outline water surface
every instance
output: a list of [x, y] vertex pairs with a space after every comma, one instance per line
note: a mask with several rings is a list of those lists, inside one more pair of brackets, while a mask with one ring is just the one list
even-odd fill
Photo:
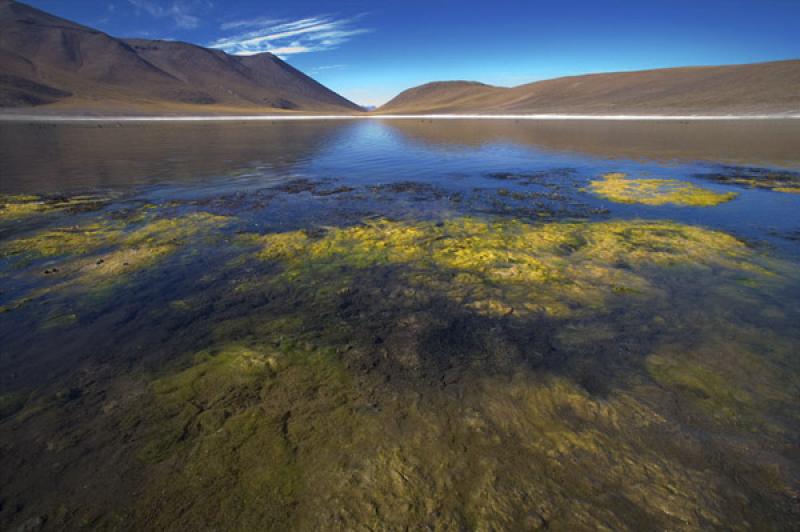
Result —
[[[373, 120], [254, 123], [0, 124], [0, 436], [0, 527], [135, 529], [438, 529], [791, 529], [800, 519], [800, 404], [800, 252], [800, 121], [692, 122], [564, 122]], [[597, 192], [610, 174], [639, 194], [643, 183], [703, 196], [693, 206], [605, 197]]]

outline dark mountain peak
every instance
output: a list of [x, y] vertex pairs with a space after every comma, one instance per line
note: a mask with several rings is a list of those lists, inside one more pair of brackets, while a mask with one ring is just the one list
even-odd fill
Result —
[[40, 10], [26, 4], [18, 2], [14, 0], [0, 0], [0, 24], [3, 24], [15, 22], [25, 24], [46, 26], [56, 28], [61, 28], [94, 33], [103, 33], [98, 30], [64, 19]]
[[213, 111], [215, 107], [240, 108], [244, 111], [279, 109], [336, 112], [361, 110], [356, 105], [323, 86], [270, 53], [242, 57], [180, 41], [136, 39], [117, 39], [97, 30], [68, 21], [15, 1], [0, 0], [0, 107], [54, 104], [61, 109], [87, 110], [95, 107], [190, 112], [194, 105]]

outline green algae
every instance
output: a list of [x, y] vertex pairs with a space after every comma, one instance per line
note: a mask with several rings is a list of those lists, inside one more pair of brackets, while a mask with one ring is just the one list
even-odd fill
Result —
[[538, 225], [506, 220], [486, 221], [474, 218], [458, 218], [439, 222], [408, 223], [379, 220], [344, 228], [329, 228], [321, 236], [299, 231], [242, 237], [241, 243], [260, 245], [259, 258], [284, 265], [280, 280], [308, 283], [328, 293], [335, 293], [354, 281], [358, 270], [376, 267], [402, 267], [405, 281], [412, 289], [437, 289], [461, 304], [488, 314], [537, 313], [564, 316], [578, 311], [580, 307], [598, 309], [615, 297], [658, 296], [658, 287], [650, 280], [653, 268], [679, 273], [693, 270], [738, 272], [767, 277], [771, 271], [758, 265], [756, 256], [744, 243], [726, 234], [671, 222], [621, 221], [589, 223], [551, 223]]
[[733, 192], [719, 193], [682, 181], [671, 179], [655, 179], [629, 178], [623, 173], [610, 173], [604, 175], [602, 179], [592, 181], [589, 187], [590, 191], [599, 196], [618, 203], [641, 204], [654, 206], [669, 205], [704, 207], [715, 206], [735, 199], [739, 195]]
[[[658, 321], [659, 337], [650, 338], [658, 355], [645, 367], [653, 382], [615, 383], [604, 395], [587, 391], [570, 371], [531, 370], [513, 363], [507, 373], [472, 370], [441, 388], [395, 373], [387, 384], [381, 372], [361, 374], [347, 365], [350, 353], [367, 348], [356, 338], [348, 338], [329, 312], [355, 291], [333, 281], [340, 276], [369, 295], [370, 303], [355, 303], [357, 328], [388, 323], [423, 340], [431, 336], [403, 314], [434, 277], [444, 290], [454, 283], [499, 285], [509, 276], [495, 274], [499, 262], [524, 263], [517, 255], [527, 251], [537, 261], [523, 277], [527, 286], [547, 286], [540, 270], [558, 260], [590, 261], [591, 268], [618, 267], [647, 280], [648, 295], [668, 289], [671, 275], [683, 290], [706, 296], [703, 312], [722, 322], [719, 306], [731, 301], [705, 284], [716, 278], [725, 285], [746, 274], [773, 280], [746, 244], [721, 233], [665, 222], [619, 222], [560, 224], [556, 227], [457, 218], [444, 223], [379, 221], [346, 228], [243, 236], [241, 240], [265, 264], [239, 263], [230, 283], [216, 292], [178, 299], [172, 309], [182, 316], [210, 300], [214, 311], [199, 309], [203, 348], [152, 375], [142, 394], [110, 416], [106, 429], [125, 439], [142, 475], [121, 521], [135, 528], [340, 529], [398, 529], [420, 527], [447, 529], [631, 529], [655, 526], [665, 529], [725, 528], [732, 524], [754, 522], [781, 501], [788, 489], [786, 475], [741, 470], [735, 455], [703, 432], [685, 431], [683, 411], [674, 412], [674, 394], [709, 403], [691, 414], [696, 427], [707, 417], [723, 424], [723, 428], [746, 426], [747, 446], [766, 437], [751, 431], [750, 418], [762, 415], [762, 387], [741, 387], [742, 374], [728, 373], [735, 385], [716, 379], [705, 387], [681, 374], [682, 352], [697, 354], [688, 371], [702, 380], [713, 371], [704, 360], [716, 352], [732, 367], [743, 363], [735, 335], [724, 351], [717, 345], [701, 350], [689, 342], [671, 350], [657, 348], [673, 335], [693, 337], [714, 327], [723, 338], [733, 333], [714, 320], [684, 331], [671, 314]], [[553, 334], [556, 358], [630, 343], [623, 333], [667, 308], [683, 316], [691, 301], [645, 300], [610, 321], [600, 308], [589, 318], [521, 322], [539, 337]], [[460, 336], [494, 339], [507, 359], [515, 346], [502, 340], [498, 320], [445, 330], [438, 343], [451, 345], [449, 365], [466, 365], [458, 356], [472, 348]], [[374, 360], [406, 356], [409, 346], [386, 339], [366, 354]], [[750, 380], [777, 382], [755, 359], [744, 366]], [[78, 437], [53, 442], [51, 453], [61, 457]], [[396, 285], [405, 286], [396, 297], [370, 291], [382, 282], [394, 294]], [[446, 323], [453, 309], [439, 305], [432, 313]], [[402, 276], [393, 280], [371, 272], [398, 269]], [[83, 401], [83, 396], [56, 404], [61, 410]], [[791, 405], [793, 399], [772, 394], [768, 400]]]
[[[594, 400], [568, 382], [558, 379], [539, 381], [521, 377], [510, 383], [486, 379], [474, 383], [473, 396], [461, 409], [450, 403], [435, 405], [441, 413], [416, 403], [405, 415], [410, 418], [395, 435], [396, 441], [387, 438], [368, 460], [359, 476], [358, 493], [336, 500], [346, 508], [340, 513], [367, 516], [369, 526], [402, 527], [410, 523], [437, 523], [440, 508], [446, 520], [443, 528], [502, 529], [535, 529], [555, 526], [563, 529], [624, 528], [636, 521], [669, 527], [682, 523], [720, 522], [722, 501], [699, 487], [713, 481], [711, 476], [662, 456], [636, 442], [648, 431], [656, 431], [667, 422], [653, 411], [623, 395], [604, 401]], [[357, 495], [362, 492], [387, 494], [370, 498]], [[607, 499], [603, 493], [618, 493], [618, 501]], [[377, 505], [372, 519], [368, 504]], [[512, 487], [526, 486], [524, 494]], [[601, 505], [589, 501], [605, 500]]]
[[251, 350], [241, 346], [231, 346], [219, 354], [201, 353], [195, 356], [194, 365], [176, 375], [158, 380], [153, 383], [154, 390], [163, 407], [175, 409], [172, 422], [173, 430], [166, 430], [161, 433], [158, 440], [149, 444], [139, 455], [143, 460], [156, 462], [162, 460], [178, 446], [182, 440], [188, 421], [227, 397], [233, 389], [241, 389], [258, 382], [269, 373], [268, 357], [263, 357]]
[[[641, 443], [647, 432], [663, 430], [669, 421], [625, 392], [604, 400], [595, 399], [566, 379], [520, 376], [512, 382], [487, 378], [470, 379], [471, 399], [459, 405], [454, 397], [403, 392], [381, 396], [379, 410], [353, 410], [366, 397], [356, 381], [343, 377], [334, 360], [313, 350], [227, 345], [215, 353], [201, 352], [187, 369], [154, 381], [157, 418], [143, 418], [156, 438], [139, 456], [160, 472], [139, 502], [150, 526], [174, 526], [178, 519], [185, 526], [201, 527], [234, 519], [240, 526], [324, 528], [333, 522], [347, 528], [357, 525], [399, 527], [425, 523], [481, 529], [543, 527], [554, 521], [563, 527], [588, 527], [611, 523], [619, 527], [631, 518], [668, 525], [724, 522], [724, 501], [706, 487], [718, 481], [713, 474], [665, 457]], [[621, 493], [620, 501], [598, 504], [609, 489]], [[521, 496], [512, 486], [527, 486], [528, 496]]]
[[678, 387], [686, 390], [697, 399], [697, 403], [703, 406], [713, 417], [734, 419], [739, 418], [744, 411], [750, 408], [753, 400], [747, 392], [738, 388], [720, 375], [696, 363], [665, 358], [656, 354], [648, 358], [647, 365], [649, 374], [658, 382], [667, 386]]
[[[227, 403], [230, 413], [224, 422], [213, 416], [203, 436], [184, 436], [185, 446], [173, 454], [175, 474], [152, 487], [160, 499], [145, 498], [143, 507], [158, 509], [157, 523], [168, 526], [181, 510], [181, 521], [197, 527], [235, 517], [244, 527], [259, 520], [269, 529], [285, 526], [318, 529], [335, 522], [346, 528], [360, 525], [392, 528], [425, 524], [486, 529], [557, 526], [575, 529], [612, 524], [623, 528], [635, 522], [697, 527], [710, 523], [721, 526], [732, 499], [743, 496], [738, 488], [719, 494], [720, 477], [703, 466], [692, 467], [650, 445], [648, 433], [670, 431], [667, 419], [626, 393], [598, 401], [564, 379], [498, 381], [486, 378], [469, 382], [472, 398], [457, 406], [455, 398], [426, 395], [424, 399], [407, 393], [380, 398], [381, 410], [365, 417], [344, 407], [337, 416], [329, 410], [338, 401], [327, 392], [319, 396], [319, 381], [291, 381], [294, 385], [317, 385], [313, 394], [298, 386], [289, 406], [281, 395], [288, 385], [279, 374], [261, 394], [259, 406], [237, 410], [234, 403]], [[201, 506], [194, 502], [203, 490], [214, 490], [216, 496]], [[291, 415], [270, 416], [274, 403], [286, 404]], [[608, 500], [606, 493], [619, 493], [619, 500]], [[308, 368], [292, 368], [308, 377]], [[525, 486], [526, 496], [513, 487]], [[242, 396], [239, 390], [228, 399]]]
[[[353, 416], [348, 395], [352, 393], [347, 376], [324, 351], [286, 346], [228, 344], [216, 351], [206, 351], [194, 356], [191, 365], [182, 371], [153, 381], [154, 407], [141, 409], [134, 416], [151, 429], [138, 456], [156, 470], [163, 467], [179, 467], [180, 471], [169, 477], [157, 477], [141, 502], [152, 527], [172, 526], [180, 514], [183, 526], [202, 527], [211, 522], [237, 522], [237, 528], [284, 529], [295, 524], [299, 516], [294, 510], [303, 491], [325, 472], [326, 454], [339, 448], [345, 439], [359, 429], [359, 416]], [[216, 494], [212, 501], [206, 497], [210, 489]], [[306, 449], [314, 450], [310, 460], [306, 455]]]
[[[168, 321], [165, 337], [136, 336], [151, 357], [168, 360], [176, 345], [182, 355], [131, 386], [96, 404], [86, 390], [64, 385], [48, 404], [10, 413], [15, 428], [25, 423], [34, 443], [49, 431], [45, 463], [69, 462], [70, 451], [100, 451], [112, 444], [85, 443], [95, 433], [114, 438], [120, 450], [108, 467], [136, 474], [119, 507], [100, 502], [93, 518], [56, 509], [46, 519], [67, 529], [79, 523], [148, 529], [526, 529], [747, 528], [765, 514], [786, 525], [782, 502], [789, 489], [790, 473], [766, 474], [750, 454], [729, 451], [722, 437], [732, 433], [746, 449], [762, 443], [770, 449], [794, 432], [767, 418], [771, 408], [789, 409], [796, 401], [791, 382], [782, 381], [762, 358], [785, 364], [793, 350], [788, 340], [751, 330], [740, 334], [742, 318], [723, 317], [724, 310], [764, 309], [763, 328], [792, 322], [788, 308], [767, 304], [772, 290], [783, 281], [782, 270], [737, 239], [723, 233], [671, 222], [622, 221], [542, 224], [457, 217], [441, 222], [373, 220], [356, 225], [238, 237], [240, 257], [204, 267], [194, 291], [170, 293], [139, 311], [137, 326], [148, 330]], [[124, 272], [144, 270], [178, 250], [220, 244], [214, 235], [228, 220], [211, 216], [168, 218], [158, 213], [118, 227], [100, 244], [67, 246], [38, 260], [58, 261], [59, 271], [94, 287], [124, 279]], [[597, 372], [596, 380], [609, 379], [602, 391], [583, 382], [595, 356], [625, 375]], [[714, 330], [722, 340], [702, 345], [674, 338], [704, 338]], [[531, 333], [508, 340], [505, 324]], [[57, 499], [79, 506], [83, 499], [65, 494]], [[57, 437], [64, 426], [82, 426], [80, 431]], [[708, 321], [688, 314], [695, 304]], [[37, 430], [49, 418], [56, 429]], [[79, 419], [79, 410], [102, 421]]]
[[777, 417], [788, 417], [784, 422], [796, 423], [800, 419], [788, 405], [792, 403], [797, 374], [791, 363], [795, 346], [790, 339], [779, 337], [759, 327], [747, 326], [718, 321], [707, 325], [715, 327], [689, 346], [664, 344], [647, 357], [645, 366], [648, 375], [661, 385], [673, 391], [694, 412], [729, 430], [773, 434], [784, 433], [784, 424], [776, 420], [776, 412], [784, 412]]
[[23, 408], [27, 400], [27, 396], [19, 392], [13, 393], [4, 393], [0, 394], [0, 420], [7, 417], [12, 416]]

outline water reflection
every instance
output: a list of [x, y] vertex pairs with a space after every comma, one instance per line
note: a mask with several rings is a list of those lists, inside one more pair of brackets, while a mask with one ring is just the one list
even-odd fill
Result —
[[245, 174], [269, 169], [279, 171], [300, 166], [352, 125], [322, 121], [310, 123], [226, 124], [90, 124], [51, 125], [43, 124], [0, 124], [0, 173], [3, 177], [0, 192], [55, 192], [84, 188], [128, 186], [132, 184], [172, 183], [182, 181], [196, 182], [205, 178]]
[[409, 120], [405, 121], [387, 121], [388, 125], [420, 143], [469, 146], [479, 146], [490, 143], [507, 142], [540, 149], [571, 152], [605, 158], [690, 162], [699, 161], [776, 166], [797, 167], [800, 163], [797, 147], [800, 140], [800, 120], [759, 121], [591, 121], [519, 121], [489, 120], [473, 123], [454, 121]]
[[[52, 192], [78, 188], [125, 186], [135, 183], [161, 183], [263, 172], [326, 172], [336, 175], [396, 178], [399, 171], [405, 179], [422, 171], [429, 175], [472, 173], [485, 169], [488, 163], [507, 165], [545, 161], [551, 167], [559, 157], [563, 165], [588, 164], [607, 158], [687, 162], [700, 161], [743, 165], [800, 167], [800, 121], [679, 122], [525, 121], [476, 121], [386, 120], [382, 121], [322, 121], [261, 123], [89, 124], [32, 124], [0, 123], [0, 192]], [[478, 148], [480, 157], [468, 156]]]

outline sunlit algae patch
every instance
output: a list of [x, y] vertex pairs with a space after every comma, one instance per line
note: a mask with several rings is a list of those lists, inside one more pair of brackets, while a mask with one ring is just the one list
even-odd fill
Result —
[[14, 221], [24, 219], [36, 215], [62, 211], [76, 211], [91, 210], [103, 205], [106, 199], [92, 195], [81, 195], [49, 197], [34, 195], [0, 195], [0, 222]]
[[609, 200], [621, 203], [635, 203], [655, 206], [664, 205], [671, 205], [701, 207], [714, 206], [731, 200], [737, 197], [737, 193], [732, 192], [720, 193], [682, 181], [671, 179], [657, 179], [629, 178], [623, 173], [610, 173], [604, 175], [602, 179], [592, 181], [589, 188], [595, 194]]
[[616, 295], [657, 297], [660, 288], [650, 280], [654, 266], [680, 273], [687, 268], [708, 272], [724, 270], [742, 276], [768, 277], [770, 272], [752, 261], [753, 253], [744, 243], [724, 233], [666, 221], [615, 221], [592, 223], [552, 223], [537, 225], [508, 220], [488, 221], [467, 217], [438, 222], [403, 222], [379, 220], [344, 228], [330, 228], [322, 234], [311, 235], [303, 230], [259, 236], [243, 236], [242, 241], [260, 245], [259, 258], [282, 263], [284, 270], [278, 281], [294, 281], [302, 285], [320, 285], [319, 289], [328, 292], [343, 288], [356, 280], [357, 270], [380, 266], [400, 268], [408, 288], [437, 290], [457, 302], [486, 315], [545, 313], [552, 316], [568, 316], [601, 309], [608, 300]]
[[196, 212], [171, 217], [156, 217], [152, 215], [143, 215], [135, 218], [135, 224], [109, 218], [102, 218], [79, 225], [40, 230], [26, 236], [0, 243], [0, 260], [5, 261], [21, 280], [20, 286], [31, 284], [24, 279], [33, 276], [37, 283], [45, 282], [45, 286], [31, 290], [0, 309], [8, 310], [36, 298], [68, 289], [95, 293], [110, 288], [128, 275], [153, 265], [194, 238], [205, 236], [226, 223], [228, 218], [203, 212]]

